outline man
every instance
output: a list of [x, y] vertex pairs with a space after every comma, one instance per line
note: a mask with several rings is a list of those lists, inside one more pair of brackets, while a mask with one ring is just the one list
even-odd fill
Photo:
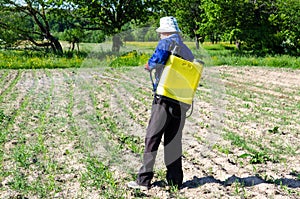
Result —
[[[188, 105], [167, 97], [154, 94], [154, 99], [153, 101], [151, 115], [146, 134], [145, 143], [145, 148], [143, 156], [143, 164], [138, 173], [137, 180], [130, 182], [127, 184], [130, 188], [146, 190], [151, 187], [151, 181], [154, 174], [153, 169], [158, 148], [164, 134], [164, 159], [167, 170], [166, 178], [169, 185], [177, 186], [179, 189], [182, 185], [183, 178], [182, 163], [182, 130], [185, 123], [186, 113], [190, 106]], [[184, 59], [189, 61], [193, 61], [194, 57], [191, 51], [183, 42], [179, 34], [181, 32], [174, 17], [164, 17], [160, 19], [160, 27], [156, 30], [160, 35], [160, 40], [153, 54], [144, 68], [149, 71], [155, 68], [155, 82], [153, 86], [154, 93], [155, 93], [160, 76], [167, 61], [172, 52]]]

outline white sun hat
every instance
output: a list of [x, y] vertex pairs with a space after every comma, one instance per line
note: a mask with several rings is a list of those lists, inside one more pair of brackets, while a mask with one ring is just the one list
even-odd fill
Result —
[[160, 19], [160, 27], [156, 29], [156, 32], [161, 33], [177, 33], [182, 31], [179, 29], [177, 21], [175, 17], [171, 16], [166, 16], [168, 17], [164, 17]]

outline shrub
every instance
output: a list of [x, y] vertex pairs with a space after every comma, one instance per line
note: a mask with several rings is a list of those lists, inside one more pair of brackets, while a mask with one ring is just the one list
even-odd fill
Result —
[[128, 66], [137, 66], [145, 64], [149, 58], [149, 55], [148, 55], [144, 53], [139, 53], [135, 50], [133, 50], [118, 57], [108, 57], [107, 61], [110, 61], [112, 59], [111, 63], [109, 65], [110, 67], [119, 68], [117, 67]]

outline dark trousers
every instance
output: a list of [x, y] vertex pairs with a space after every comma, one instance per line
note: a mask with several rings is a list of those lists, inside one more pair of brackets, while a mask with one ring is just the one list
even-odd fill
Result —
[[167, 173], [166, 177], [169, 184], [177, 185], [180, 187], [182, 184], [183, 179], [182, 162], [182, 131], [185, 123], [186, 113], [190, 105], [183, 104], [168, 98], [155, 96], [153, 101], [152, 108], [151, 117], [148, 126], [146, 134], [145, 143], [145, 148], [143, 156], [143, 164], [139, 171], [137, 181], [141, 185], [150, 186], [153, 175], [153, 169], [158, 149], [163, 135], [164, 135], [164, 161], [167, 168]]

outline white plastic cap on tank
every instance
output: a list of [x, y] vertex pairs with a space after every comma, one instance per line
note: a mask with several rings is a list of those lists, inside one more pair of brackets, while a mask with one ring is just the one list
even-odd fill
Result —
[[178, 26], [178, 24], [176, 18], [171, 16], [166, 16], [168, 17], [164, 17], [160, 19], [160, 27], [156, 29], [156, 32], [161, 33], [176, 33], [181, 32], [181, 31]]

